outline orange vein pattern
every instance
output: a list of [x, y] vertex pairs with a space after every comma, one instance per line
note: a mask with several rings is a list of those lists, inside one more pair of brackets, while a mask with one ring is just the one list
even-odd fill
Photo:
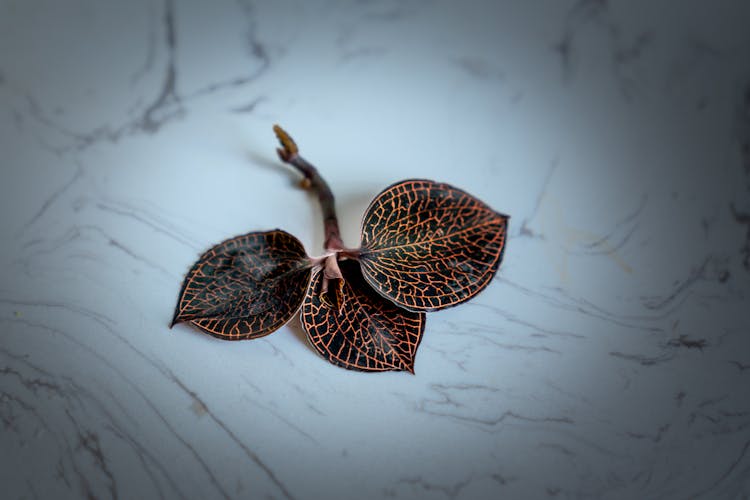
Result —
[[412, 311], [434, 311], [456, 305], [470, 299], [487, 286], [495, 274], [502, 259], [506, 237], [508, 216], [496, 212], [475, 197], [450, 185], [426, 180], [407, 180], [395, 184], [386, 189], [375, 198], [366, 211], [362, 227], [362, 247], [359, 259], [364, 277], [369, 284], [382, 295], [402, 307]]
[[365, 282], [356, 261], [346, 260], [339, 263], [344, 278], [343, 301], [339, 308], [327, 304], [322, 300], [321, 291], [323, 272], [316, 273], [305, 297], [301, 311], [301, 321], [311, 343], [320, 354], [334, 364], [349, 369], [364, 371], [414, 371], [414, 358], [424, 330], [425, 314], [406, 311], [380, 296]]
[[203, 254], [186, 276], [175, 313], [173, 323], [188, 321], [210, 335], [227, 340], [235, 340], [255, 338], [270, 334], [288, 321], [299, 308], [310, 280], [311, 271], [309, 260], [302, 245], [294, 236], [278, 229], [270, 232], [255, 232], [229, 239], [215, 246]]

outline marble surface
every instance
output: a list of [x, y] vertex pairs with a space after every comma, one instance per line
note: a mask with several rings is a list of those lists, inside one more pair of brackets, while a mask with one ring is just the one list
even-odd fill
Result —
[[[737, 1], [376, 2], [3, 0], [0, 4], [0, 267], [0, 481], [4, 498], [750, 498], [750, 46], [748, 2]], [[512, 218], [504, 263], [488, 289], [466, 305], [429, 315], [414, 374], [362, 374], [334, 367], [311, 350], [297, 320], [262, 340], [224, 343], [182, 325], [167, 329], [183, 276], [204, 249], [235, 234], [280, 227], [298, 236], [313, 255], [323, 243], [317, 200], [294, 186], [298, 176], [275, 158], [274, 122], [286, 127], [330, 182], [337, 199], [345, 243], [356, 245], [362, 211], [380, 189], [402, 178], [425, 177], [458, 185]]]

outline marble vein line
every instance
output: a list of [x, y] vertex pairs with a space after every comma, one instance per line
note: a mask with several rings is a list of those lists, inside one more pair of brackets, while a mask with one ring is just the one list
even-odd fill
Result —
[[529, 297], [542, 299], [547, 304], [555, 308], [571, 312], [575, 312], [629, 329], [639, 331], [647, 331], [653, 333], [664, 333], [664, 328], [656, 326], [634, 323], [633, 321], [649, 322], [667, 316], [667, 312], [656, 316], [616, 314], [601, 307], [582, 297], [574, 297], [567, 291], [559, 286], [549, 289], [557, 295], [534, 290], [514, 282], [504, 277], [497, 277], [495, 279], [520, 291], [525, 295]]
[[[648, 196], [644, 194], [638, 207], [631, 213], [621, 220], [616, 222], [613, 229], [609, 233], [594, 241], [584, 244], [584, 250], [570, 253], [575, 254], [602, 255], [609, 255], [617, 252], [624, 247], [638, 228], [637, 220], [640, 216], [647, 204]], [[613, 244], [609, 242], [623, 229], [625, 229], [624, 234], [617, 243]]]
[[[58, 153], [62, 153], [72, 150], [80, 152], [102, 141], [115, 142], [126, 136], [140, 133], [155, 134], [170, 121], [183, 115], [187, 111], [186, 104], [191, 101], [227, 89], [241, 87], [254, 82], [265, 73], [270, 65], [270, 58], [263, 44], [256, 38], [252, 24], [254, 13], [252, 5], [244, 2], [239, 3], [243, 13], [251, 23], [248, 38], [251, 54], [255, 60], [260, 61], [259, 67], [251, 73], [208, 84], [191, 92], [183, 94], [178, 91], [178, 82], [179, 70], [176, 59], [179, 43], [174, 0], [165, 0], [161, 21], [163, 33], [163, 42], [167, 55], [161, 84], [156, 94], [137, 117], [116, 125], [103, 124], [85, 132], [75, 132], [49, 118], [33, 96], [26, 94], [29, 114], [39, 122], [71, 140], [72, 144], [62, 147], [44, 146]], [[150, 45], [145, 66], [137, 71], [133, 78], [150, 71], [153, 63], [150, 59], [153, 49]]]
[[280, 412], [267, 405], [263, 404], [258, 401], [247, 398], [247, 400], [252, 402], [255, 407], [259, 407], [266, 411], [285, 424], [291, 429], [312, 443], [320, 446], [320, 442], [316, 440], [313, 436], [287, 418]]
[[46, 198], [37, 212], [33, 215], [29, 221], [25, 223], [21, 229], [21, 233], [25, 232], [35, 224], [59, 198], [66, 192], [76, 183], [82, 178], [84, 173], [83, 168], [80, 164], [76, 163], [76, 169], [70, 180], [68, 181]]
[[537, 233], [529, 227], [529, 226], [536, 216], [538, 212], [543, 200], [547, 193], [547, 189], [555, 171], [559, 165], [559, 159], [554, 157], [546, 174], [541, 187], [538, 192], [535, 202], [530, 214], [522, 220], [521, 227], [516, 235], [521, 237], [544, 238], [544, 235]]
[[400, 484], [412, 487], [412, 493], [414, 488], [430, 493], [435, 492], [440, 493], [450, 499], [454, 499], [458, 497], [462, 490], [470, 484], [474, 478], [470, 475], [464, 479], [457, 481], [452, 484], [440, 484], [427, 481], [420, 476], [408, 477], [399, 478], [396, 482], [396, 486], [386, 489], [384, 492], [386, 496], [395, 496]]
[[152, 214], [145, 212], [141, 214], [131, 207], [116, 206], [111, 203], [102, 202], [97, 202], [96, 207], [103, 212], [108, 212], [120, 216], [133, 219], [153, 229], [153, 230], [170, 238], [197, 251], [201, 250], [201, 245], [195, 241], [190, 241], [186, 235], [182, 235], [178, 229], [172, 224]]
[[106, 244], [120, 251], [130, 258], [147, 266], [173, 281], [180, 278], [155, 262], [137, 253], [105, 231], [99, 225], [84, 224], [86, 225], [74, 225], [67, 230], [62, 236], [49, 242], [48, 248], [36, 249], [43, 243], [48, 241], [36, 239], [28, 242], [23, 247], [31, 252], [24, 260], [28, 263], [31, 257], [35, 257], [44, 254], [53, 254], [59, 251], [61, 247], [74, 241], [85, 239], [87, 234], [95, 234], [105, 240]]
[[203, 407], [211, 420], [223, 430], [237, 446], [241, 448], [248, 458], [250, 458], [258, 467], [262, 469], [269, 478], [276, 486], [280, 490], [284, 497], [290, 500], [294, 498], [285, 486], [267, 464], [240, 439], [222, 420], [218, 418], [203, 400], [193, 391], [189, 388], [170, 370], [166, 366], [161, 369], [164, 374], [184, 392]]
[[442, 411], [437, 408], [443, 406], [459, 410], [466, 408], [465, 404], [456, 400], [455, 395], [474, 391], [494, 393], [500, 389], [480, 384], [461, 384], [453, 385], [432, 383], [428, 386], [441, 397], [438, 399], [426, 399], [419, 402], [417, 406], [418, 411], [462, 422], [478, 424], [483, 428], [493, 428], [498, 426], [509, 419], [534, 423], [575, 424], [570, 417], [546, 416], [527, 416], [513, 410], [505, 410], [497, 416], [476, 416], [468, 412], [458, 412]]
[[748, 454], [748, 450], [750, 450], [750, 440], [745, 442], [739, 453], [738, 457], [732, 461], [726, 471], [709, 486], [703, 490], [696, 494], [696, 496], [701, 496], [709, 493], [715, 490], [718, 486], [732, 475], [737, 468], [745, 459]]
[[[279, 489], [286, 498], [293, 499], [293, 497], [271, 469], [230, 430], [223, 421], [219, 419], [197, 395], [194, 391], [190, 390], [171, 370], [165, 366], [161, 366], [139, 349], [108, 324], [96, 317], [92, 317], [121, 342], [142, 359], [164, 375], [175, 384], [189, 396], [200, 403], [206, 409], [209, 416], [245, 453], [250, 459], [264, 471], [271, 480]], [[140, 393], [140, 389], [134, 384], [118, 370], [118, 372], [133, 389]], [[191, 446], [174, 432], [172, 433], [193, 451]], [[213, 475], [206, 465], [206, 470], [212, 478]], [[196, 459], [202, 462], [198, 454], [194, 453]], [[84, 346], [88, 351], [94, 353], [88, 346]], [[149, 400], [141, 393], [148, 404]], [[167, 424], [166, 417], [162, 421]], [[215, 486], [219, 486], [218, 481]], [[97, 352], [97, 357], [100, 357]], [[156, 410], [155, 406], [152, 409]]]
[[[222, 486], [210, 468], [197, 451], [186, 439], [182, 437], [148, 396], [128, 377], [113, 363], [88, 345], [78, 340], [67, 332], [39, 323], [32, 322], [18, 318], [11, 320], [0, 318], [0, 321], [20, 323], [32, 328], [36, 328], [45, 330], [51, 333], [60, 335], [70, 342], [74, 344], [79, 348], [89, 353], [114, 372], [133, 390], [139, 395], [174, 438], [184, 446], [207, 475], [211, 483], [219, 492], [223, 497], [229, 499], [231, 497]], [[107, 324], [99, 323], [107, 329], [113, 331]]]

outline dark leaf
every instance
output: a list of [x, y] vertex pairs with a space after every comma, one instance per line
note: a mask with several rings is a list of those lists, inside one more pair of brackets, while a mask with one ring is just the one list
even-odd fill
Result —
[[[355, 261], [347, 260], [339, 263], [343, 278], [341, 293], [342, 304], [336, 304], [321, 294], [323, 271], [315, 273], [302, 306], [301, 321], [313, 346], [324, 357], [334, 364], [349, 369], [367, 371], [405, 370], [413, 372], [414, 359], [425, 325], [425, 314], [406, 311], [375, 293], [362, 277], [360, 269]], [[336, 279], [336, 285], [330, 285], [328, 294], [333, 292], [341, 281]]]
[[175, 313], [173, 323], [189, 321], [207, 333], [220, 338], [230, 340], [257, 338], [271, 333], [288, 321], [299, 308], [310, 280], [311, 272], [310, 263], [301, 243], [291, 235], [278, 229], [273, 231], [251, 233], [224, 241], [203, 254], [186, 276]]
[[487, 286], [493, 277], [502, 258], [506, 236], [507, 216], [496, 212], [476, 198], [450, 185], [426, 180], [406, 180], [393, 185], [379, 194], [369, 206], [363, 220], [360, 261], [364, 277], [379, 293], [404, 308], [415, 311], [433, 311], [456, 305], [471, 298]]

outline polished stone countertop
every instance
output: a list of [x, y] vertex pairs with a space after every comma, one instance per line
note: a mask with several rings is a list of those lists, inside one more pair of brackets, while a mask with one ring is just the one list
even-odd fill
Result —
[[[750, 9], [746, 2], [611, 1], [499, 2], [186, 1], [174, 0], [28, 2], [0, 1], [0, 266], [0, 481], [4, 498], [395, 498], [412, 499], [555, 498], [750, 498], [750, 140]], [[320, 252], [323, 239], [320, 208], [314, 196], [297, 188], [299, 176], [275, 157], [274, 123], [282, 124], [329, 182], [336, 196], [344, 242], [356, 247], [362, 214], [377, 192], [403, 178], [427, 178], [456, 185], [511, 217], [504, 261], [489, 287], [465, 305], [429, 314], [414, 373], [359, 373], [332, 366], [311, 348], [297, 318], [264, 339], [226, 343], [183, 325], [168, 329], [183, 278], [200, 254], [226, 237], [279, 227], [297, 236], [312, 255]]]

